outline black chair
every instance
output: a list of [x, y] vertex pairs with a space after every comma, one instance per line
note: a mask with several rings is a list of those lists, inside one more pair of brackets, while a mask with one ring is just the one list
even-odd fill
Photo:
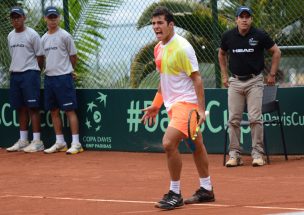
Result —
[[[275, 119], [269, 120], [265, 120], [263, 121], [263, 125], [279, 125], [280, 126], [281, 140], [285, 157], [285, 160], [288, 160], [287, 152], [286, 147], [285, 137], [283, 128], [283, 124], [281, 120], [281, 114], [280, 109], [279, 102], [276, 98], [277, 90], [278, 86], [271, 86], [265, 85], [264, 88], [263, 95], [262, 108], [262, 112], [263, 114], [268, 113], [275, 113], [276, 115]], [[224, 157], [223, 164], [225, 167], [226, 160], [228, 135], [229, 121], [225, 128], [225, 132], [224, 153]], [[264, 149], [267, 159], [267, 163], [270, 164], [269, 154], [267, 146], [266, 130], [265, 126], [264, 127], [263, 131]], [[242, 120], [240, 124], [240, 126], [249, 126], [250, 124], [248, 120]]]

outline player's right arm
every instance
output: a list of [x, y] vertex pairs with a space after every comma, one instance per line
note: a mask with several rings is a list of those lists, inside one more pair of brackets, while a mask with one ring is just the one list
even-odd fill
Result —
[[149, 125], [151, 125], [156, 122], [155, 121], [157, 115], [163, 103], [163, 100], [161, 92], [161, 88], [160, 84], [159, 84], [157, 92], [151, 105], [146, 108], [145, 108], [141, 110], [145, 112], [142, 118], [141, 117], [141, 121], [145, 124], [148, 122]]
[[227, 65], [228, 57], [227, 52], [225, 51], [221, 48], [219, 48], [218, 56], [220, 68], [221, 72], [222, 82], [225, 87], [228, 87], [229, 85], [228, 79], [229, 79], [228, 73], [228, 69]]

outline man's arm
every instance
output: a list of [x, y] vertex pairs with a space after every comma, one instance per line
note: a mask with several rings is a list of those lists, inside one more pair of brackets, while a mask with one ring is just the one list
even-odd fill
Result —
[[197, 71], [191, 73], [190, 78], [192, 79], [195, 90], [197, 96], [198, 104], [198, 111], [200, 118], [199, 124], [200, 124], [204, 123], [206, 119], [205, 112], [205, 101], [204, 88], [202, 79], [200, 73]]
[[229, 86], [228, 79], [229, 79], [228, 72], [227, 61], [228, 57], [227, 52], [220, 48], [218, 53], [218, 57], [221, 73], [222, 79], [222, 83], [223, 83], [225, 87], [228, 87]]
[[38, 64], [38, 65], [39, 66], [41, 73], [44, 68], [46, 66], [44, 65], [45, 61], [45, 57], [43, 55], [41, 56], [36, 56], [36, 57]]
[[275, 78], [279, 65], [281, 57], [281, 52], [277, 45], [275, 43], [275, 45], [271, 47], [268, 51], [272, 54], [272, 57], [271, 68], [267, 78], [267, 84], [271, 85], [275, 84]]
[[75, 69], [77, 61], [77, 55], [71, 55], [70, 58], [71, 63], [74, 70], [72, 73], [72, 75], [74, 80], [77, 79], [77, 75], [75, 71]]
[[71, 54], [70, 59], [73, 69], [75, 69], [77, 61], [77, 55], [72, 55]]

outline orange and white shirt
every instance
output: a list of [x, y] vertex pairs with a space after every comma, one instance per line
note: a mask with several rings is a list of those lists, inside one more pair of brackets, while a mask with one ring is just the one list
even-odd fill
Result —
[[154, 54], [156, 66], [157, 71], [160, 73], [160, 77], [161, 91], [165, 106], [168, 112], [170, 110], [172, 105], [177, 102], [185, 102], [197, 104], [197, 97], [192, 80], [190, 76], [192, 72], [199, 71], [198, 62], [196, 57], [195, 52], [192, 46], [186, 39], [175, 33], [168, 43], [167, 42], [164, 46], [161, 41], [155, 46], [154, 50]]

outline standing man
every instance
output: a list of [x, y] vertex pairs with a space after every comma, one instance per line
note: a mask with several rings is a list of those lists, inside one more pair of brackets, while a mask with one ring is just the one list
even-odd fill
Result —
[[212, 186], [209, 174], [207, 152], [203, 143], [202, 135], [200, 132], [197, 138], [194, 142], [196, 150], [192, 153], [199, 176], [200, 187], [192, 197], [183, 202], [180, 186], [180, 179], [182, 167], [182, 162], [178, 147], [180, 142], [188, 137], [187, 128], [187, 123], [188, 115], [191, 109], [197, 108], [200, 118], [199, 124], [201, 124], [206, 120], [205, 111], [205, 102], [203, 84], [199, 70], [198, 64], [194, 49], [188, 41], [174, 32], [174, 18], [172, 13], [165, 7], [157, 7], [152, 14], [152, 23], [153, 29], [159, 42], [155, 47], [154, 52], [156, 68], [160, 75], [160, 83], [158, 90], [151, 106], [143, 109], [145, 113], [142, 118], [142, 122], [151, 124], [155, 119], [163, 102], [168, 112], [170, 122], [162, 140], [163, 145], [167, 158], [167, 163], [171, 179], [169, 191], [155, 206], [159, 208], [169, 210], [187, 204], [206, 202], [210, 202], [215, 200]]
[[[281, 53], [278, 47], [265, 31], [252, 27], [252, 10], [245, 6], [237, 8], [236, 17], [236, 27], [224, 33], [222, 37], [221, 44], [218, 55], [221, 70], [223, 86], [228, 87], [229, 130], [230, 144], [229, 159], [226, 164], [226, 167], [235, 167], [243, 164], [240, 154], [241, 153], [240, 144], [240, 123], [246, 102], [247, 103], [248, 115], [250, 123], [252, 142], [252, 152], [251, 154], [253, 159], [252, 166], [263, 166], [265, 163], [263, 156], [264, 155], [263, 138], [262, 105], [263, 89], [263, 77], [262, 72], [264, 68], [264, 49], [268, 50], [272, 55], [272, 62], [270, 71], [267, 77], [267, 84], [274, 85], [276, 73], [279, 65]], [[227, 57], [229, 53], [229, 69], [232, 75], [228, 80]]]
[[[72, 74], [76, 65], [77, 53], [73, 39], [69, 33], [59, 27], [60, 17], [59, 11], [56, 7], [50, 6], [45, 9], [45, 20], [47, 24], [48, 30], [42, 37], [42, 44], [45, 54], [46, 61], [45, 72], [45, 80], [44, 84], [45, 90], [45, 101], [44, 101], [46, 110], [50, 110], [53, 125], [56, 136], [56, 141], [54, 145], [48, 149], [44, 150], [45, 153], [53, 153], [61, 151], [66, 151], [67, 154], [76, 154], [84, 151], [79, 141], [79, 125], [77, 116], [75, 110], [77, 108], [76, 93], [74, 82]], [[62, 124], [60, 116], [60, 109], [64, 111], [69, 121], [72, 135], [72, 141], [71, 146], [67, 151], [67, 147], [62, 130]]]
[[[38, 33], [24, 24], [26, 17], [22, 8], [18, 7], [13, 7], [10, 12], [10, 18], [14, 30], [9, 33], [8, 38], [8, 45], [11, 58], [11, 64], [9, 69], [10, 73], [10, 86], [9, 95], [11, 107], [17, 110], [19, 116], [20, 138], [15, 144], [7, 149], [8, 152], [20, 151], [29, 152], [36, 152], [44, 150], [43, 142], [40, 139], [40, 115], [39, 111], [40, 101], [40, 72], [43, 62], [43, 54]], [[29, 118], [31, 119], [33, 135], [33, 139], [30, 145], [28, 139], [28, 130]]]

